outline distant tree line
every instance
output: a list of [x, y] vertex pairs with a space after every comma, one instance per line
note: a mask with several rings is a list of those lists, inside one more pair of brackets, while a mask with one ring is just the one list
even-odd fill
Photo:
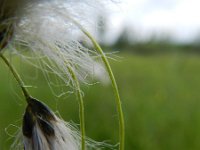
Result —
[[[193, 42], [187, 43], [174, 42], [170, 37], [164, 35], [159, 36], [153, 36], [147, 40], [144, 41], [138, 40], [134, 31], [127, 27], [125, 27], [120, 34], [115, 42], [110, 45], [107, 45], [102, 42], [101, 45], [104, 45], [105, 49], [110, 49], [118, 51], [122, 51], [134, 53], [147, 55], [154, 54], [173, 53], [189, 53], [200, 54], [200, 38], [196, 38]], [[106, 31], [106, 27], [103, 29], [99, 30], [99, 33], [100, 39], [103, 39], [103, 37]], [[103, 28], [103, 26], [100, 27]]]

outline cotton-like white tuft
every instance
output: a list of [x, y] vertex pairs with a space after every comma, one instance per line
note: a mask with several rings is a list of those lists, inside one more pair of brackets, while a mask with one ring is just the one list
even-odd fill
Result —
[[[95, 75], [101, 81], [102, 77], [101, 76], [102, 74], [107, 75], [103, 66], [96, 51], [90, 49], [86, 47], [84, 42], [86, 37], [75, 25], [72, 20], [77, 20], [80, 24], [89, 26], [93, 23], [92, 21], [96, 10], [102, 6], [101, 2], [97, 1], [93, 2], [94, 1], [86, 0], [82, 1], [78, 0], [72, 1], [68, 0], [54, 0], [50, 1], [42, 0], [33, 4], [31, 3], [24, 8], [24, 14], [20, 16], [20, 20], [15, 26], [15, 37], [13, 41], [12, 50], [15, 54], [20, 55], [21, 58], [25, 58], [24, 60], [29, 62], [39, 68], [45, 73], [47, 78], [49, 73], [57, 76], [68, 86], [75, 88], [74, 84], [74, 80], [69, 70], [72, 70], [80, 81], [87, 83], [88, 76]], [[27, 49], [26, 53], [20, 51], [19, 49]], [[98, 74], [96, 74], [95, 70], [103, 70]], [[37, 65], [33, 62], [37, 61]], [[20, 44], [22, 47], [18, 48]]]
[[46, 105], [33, 98], [31, 98], [25, 112], [23, 119], [23, 141], [24, 149], [27, 150], [78, 150], [79, 148], [79, 142], [75, 136], [76, 136], [69, 127], [65, 125], [63, 121], [58, 118]]
[[[2, 47], [0, 44], [0, 48], [3, 48], [9, 44], [12, 36], [13, 41], [9, 48], [11, 52], [19, 56], [36, 67], [42, 70], [49, 81], [49, 85], [52, 86], [50, 76], [55, 75], [60, 79], [65, 86], [69, 86], [77, 91], [73, 75], [75, 75], [79, 81], [86, 83], [89, 75], [95, 75], [97, 72], [101, 77], [103, 76], [102, 72], [105, 72], [103, 65], [98, 61], [100, 57], [95, 51], [86, 47], [85, 39], [86, 37], [73, 22], [75, 20], [84, 26], [90, 27], [90, 25], [94, 23], [92, 18], [98, 9], [102, 6], [100, 1], [82, 0], [39, 0], [35, 1], [27, 0], [20, 0], [19, 4], [15, 3], [11, 5], [12, 0], [8, 0], [9, 4], [8, 6], [14, 10], [8, 17], [3, 16], [3, 20], [0, 20], [1, 24], [11, 25], [12, 30], [12, 34], [5, 34], [4, 30], [2, 32], [0, 27], [0, 35], [3, 34], [3, 38], [9, 35], [9, 40]], [[70, 126], [56, 116], [50, 111], [50, 118], [43, 117], [47, 115], [42, 111], [43, 116], [37, 114], [38, 110], [34, 110], [32, 106], [28, 105], [24, 119], [26, 123], [23, 126], [29, 129], [23, 129], [23, 142], [25, 150], [76, 150], [80, 149], [81, 138], [78, 133], [70, 128]], [[97, 144], [101, 147], [102, 143], [94, 144], [91, 142], [87, 142], [87, 149], [96, 149]], [[6, 2], [6, 0], [0, 0], [0, 2]], [[6, 25], [6, 30], [11, 30], [7, 27]], [[26, 115], [28, 115], [28, 119], [26, 121]], [[96, 70], [102, 70], [100, 73]], [[21, 3], [25, 3], [22, 5], [18, 5]], [[13, 6], [17, 4], [16, 8]]]
[[20, 129], [20, 131], [16, 137], [15, 141], [11, 147], [12, 150], [22, 150], [20, 149], [29, 150], [80, 150], [80, 136], [76, 129], [71, 126], [70, 124], [65, 122], [54, 114], [49, 108], [48, 106], [41, 102], [31, 97], [29, 102], [30, 102], [27, 106], [23, 119], [23, 123], [22, 132]]
[[[24, 148], [24, 150], [78, 150], [82, 149], [80, 144], [81, 138], [80, 134], [75, 127], [74, 128], [71, 124], [64, 121], [58, 117], [53, 112], [48, 106], [41, 102], [33, 98], [30, 98], [30, 100], [25, 112], [23, 119], [23, 124], [22, 131], [20, 131], [16, 137], [15, 141], [11, 147], [12, 150], [20, 150]], [[100, 142], [96, 142], [87, 138], [86, 143], [86, 149], [89, 150], [100, 150], [106, 147], [107, 148], [111, 149], [115, 148], [110, 145]]]

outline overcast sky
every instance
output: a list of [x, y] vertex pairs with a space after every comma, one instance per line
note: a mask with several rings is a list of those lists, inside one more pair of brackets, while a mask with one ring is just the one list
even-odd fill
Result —
[[132, 33], [140, 39], [147, 39], [154, 33], [163, 36], [170, 36], [174, 39], [178, 41], [184, 42], [193, 41], [200, 33], [200, 0], [121, 0], [121, 3], [114, 5], [116, 6], [111, 6], [112, 14], [108, 18], [110, 25], [107, 27], [110, 29], [110, 33], [106, 36], [110, 39], [113, 39], [119, 35], [124, 26], [130, 27], [134, 32]]

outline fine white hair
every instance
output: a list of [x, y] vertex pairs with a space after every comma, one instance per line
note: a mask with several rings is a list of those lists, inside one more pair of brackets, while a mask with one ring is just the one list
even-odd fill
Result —
[[[19, 56], [29, 63], [43, 71], [48, 81], [49, 81], [52, 74], [58, 77], [65, 85], [70, 87], [74, 90], [77, 90], [76, 82], [73, 76], [74, 74], [80, 82], [87, 83], [87, 79], [90, 74], [95, 75], [97, 69], [96, 67], [100, 68], [100, 79], [105, 74], [104, 66], [101, 64], [100, 57], [95, 50], [92, 50], [86, 46], [88, 42], [86, 37], [77, 26], [74, 21], [78, 22], [81, 26], [88, 27], [93, 24], [94, 25], [93, 19], [95, 12], [100, 11], [103, 5], [101, 1], [82, 0], [38, 0], [34, 2], [27, 0], [21, 0], [20, 3], [25, 3], [21, 9], [18, 3], [17, 10], [4, 20], [4, 23], [11, 24], [14, 29], [14, 37], [12, 42], [9, 46], [11, 52]], [[51, 125], [55, 132], [53, 137], [46, 135], [42, 129], [40, 123], [36, 120], [33, 125], [31, 138], [24, 135], [23, 138], [23, 143], [25, 150], [77, 150], [81, 149], [80, 143], [81, 139], [78, 132], [72, 128], [61, 119], [54, 115], [54, 120], [44, 120], [38, 116], [38, 120], [44, 121], [46, 123]], [[89, 140], [86, 145], [87, 149], [98, 149], [95, 145], [102, 145], [102, 143], [95, 144]], [[14, 8], [13, 4], [8, 6]], [[59, 92], [56, 96], [60, 95]], [[6, 0], [0, 0], [1, 2]], [[10, 3], [13, 0], [9, 0]]]
[[56, 118], [56, 121], [52, 123], [55, 133], [55, 136], [49, 136], [44, 134], [41, 129], [37, 121], [36, 123], [33, 130], [33, 138], [30, 139], [24, 136], [23, 139], [23, 145], [25, 149], [26, 150], [79, 150], [80, 148], [80, 141], [76, 139], [75, 135], [71, 129], [70, 128], [64, 121], [59, 119], [60, 118]]
[[[78, 21], [81, 25], [86, 26], [90, 28], [90, 25], [94, 24], [94, 19], [91, 18], [95, 16], [94, 14], [97, 10], [101, 11], [103, 6], [102, 2], [98, 1], [82, 0], [53, 0], [49, 1], [45, 0], [41, 0], [36, 3], [31, 3], [24, 8], [24, 13], [19, 17], [21, 18], [15, 26], [15, 37], [13, 43], [10, 47], [13, 53], [18, 55], [26, 61], [32, 64], [40, 69], [44, 72], [48, 81], [48, 73], [53, 74], [57, 76], [64, 82], [66, 86], [70, 86], [71, 88], [75, 88], [74, 84], [74, 80], [70, 73], [69, 69], [72, 70], [77, 77], [80, 82], [88, 83], [88, 76], [92, 75], [104, 83], [108, 82], [107, 78], [101, 76], [107, 76], [106, 72], [102, 63], [100, 57], [95, 50], [91, 50], [85, 46], [89, 42], [84, 34], [80, 30], [73, 22], [74, 20]], [[28, 49], [28, 56], [24, 51], [19, 49]], [[102, 72], [100, 74], [95, 70], [99, 70]], [[23, 48], [19, 48], [20, 44]], [[59, 92], [56, 96], [60, 95]]]
[[[15, 141], [11, 147], [11, 149], [16, 150], [20, 150], [24, 148], [26, 150], [80, 150], [81, 148], [81, 138], [80, 134], [74, 126], [69, 123], [66, 122], [61, 119], [45, 104], [41, 102], [34, 98], [30, 98], [29, 104], [27, 105], [25, 113], [23, 117], [23, 125], [22, 129], [16, 137]], [[109, 145], [101, 142], [96, 142], [92, 140], [87, 138], [86, 141], [86, 146], [87, 150], [99, 150], [106, 147], [109, 148], [113, 148]]]

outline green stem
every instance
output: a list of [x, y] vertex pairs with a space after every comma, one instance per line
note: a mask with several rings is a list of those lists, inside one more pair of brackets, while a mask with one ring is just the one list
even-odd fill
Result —
[[[77, 77], [73, 69], [70, 65], [70, 63], [66, 60], [65, 59], [65, 63], [69, 65], [66, 65], [67, 69], [68, 69], [70, 74], [72, 78], [75, 82], [74, 83], [76, 87], [75, 87], [77, 91], [76, 90], [77, 94], [77, 97], [79, 105], [79, 116], [80, 122], [81, 138], [81, 149], [84, 150], [86, 149], [86, 144], [85, 139], [86, 141], [85, 125], [84, 107], [83, 97], [82, 96], [79, 82]], [[64, 57], [62, 54], [58, 53], [58, 54], [61, 58], [62, 56], [64, 61]]]
[[103, 61], [106, 67], [108, 73], [110, 77], [112, 84], [114, 93], [115, 93], [117, 109], [118, 113], [119, 121], [119, 138], [120, 144], [119, 148], [120, 150], [124, 150], [125, 134], [125, 128], [124, 117], [122, 108], [121, 104], [121, 100], [120, 98], [118, 89], [114, 75], [111, 68], [108, 60], [100, 46], [88, 31], [83, 28], [78, 22], [69, 16], [65, 15], [67, 14], [60, 14], [63, 15], [73, 22], [91, 41], [96, 49], [101, 55]]
[[25, 85], [21, 78], [14, 67], [10, 64], [10, 63], [6, 58], [6, 56], [5, 58], [1, 52], [0, 55], [0, 56], [5, 63], [8, 67], [12, 73], [14, 77], [18, 83], [22, 90], [23, 94], [24, 95], [27, 102], [28, 103], [29, 103], [30, 97], [31, 97], [28, 91], [25, 87]]
[[119, 118], [119, 137], [120, 145], [119, 149], [122, 150], [124, 150], [125, 144], [124, 145], [125, 139], [125, 128], [124, 117], [122, 107], [121, 101], [117, 84], [113, 73], [111, 67], [107, 58], [105, 54], [100, 46], [88, 31], [85, 30], [80, 24], [73, 20], [72, 20], [80, 29], [91, 41], [93, 44], [95, 48], [101, 55], [101, 57], [105, 65], [107, 70], [112, 83], [113, 88], [115, 96], [117, 107], [118, 114]]
[[77, 95], [79, 102], [79, 114], [80, 122], [81, 138], [81, 146], [82, 150], [85, 150], [86, 145], [85, 144], [85, 124], [84, 109], [84, 105], [83, 98], [81, 92], [80, 85], [76, 75], [72, 68], [68, 65], [67, 67], [71, 75], [71, 76], [75, 82], [76, 89], [77, 91]]
[[118, 88], [115, 78], [110, 65], [108, 60], [100, 46], [90, 34], [90, 33], [84, 30], [82, 30], [87, 37], [91, 40], [96, 49], [101, 55], [103, 61], [105, 65], [111, 80], [115, 96], [116, 100], [117, 107], [119, 118], [119, 128], [120, 126], [119, 133], [120, 141], [120, 145], [119, 149], [122, 150], [124, 150], [125, 134], [125, 128], [124, 117], [122, 107], [121, 101]]

